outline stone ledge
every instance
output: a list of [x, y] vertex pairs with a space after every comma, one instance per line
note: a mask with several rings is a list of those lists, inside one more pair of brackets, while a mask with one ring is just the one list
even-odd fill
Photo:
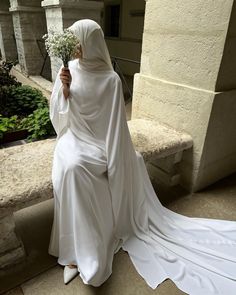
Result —
[[[1, 175], [0, 176], [0, 217], [7, 215], [13, 212], [53, 197], [52, 191], [51, 174], [53, 154], [56, 141], [57, 139], [53, 138], [17, 146], [7, 148], [0, 150]], [[140, 119], [128, 121], [128, 124], [133, 142], [136, 150], [140, 152], [143, 156], [145, 161], [157, 158], [163, 158], [169, 155], [177, 153], [192, 146], [192, 140], [191, 136], [179, 132], [153, 121], [149, 121]]]
[[33, 7], [28, 6], [24, 6], [16, 5], [18, 6], [13, 6], [9, 8], [9, 12], [13, 13], [16, 12], [27, 12], [32, 13], [37, 12], [41, 12], [43, 11], [42, 7], [38, 7], [32, 6]]
[[46, 140], [34, 142], [22, 145], [6, 148], [0, 150], [0, 161], [1, 165], [0, 182], [0, 216], [4, 216], [10, 213], [43, 201], [52, 197], [51, 170], [54, 146], [55, 146], [55, 139], [46, 139]]
[[165, 125], [161, 124], [156, 121], [141, 119], [132, 119], [126, 123], [128, 123], [129, 128], [135, 148], [135, 149], [141, 153], [145, 161], [158, 159], [159, 158], [163, 158], [189, 148], [192, 147], [193, 143], [192, 137], [188, 134], [183, 132], [178, 131]]
[[41, 2], [41, 6], [47, 9], [48, 8], [56, 8], [60, 7], [67, 8], [76, 8], [85, 9], [98, 10], [102, 9], [104, 5], [103, 2], [94, 1], [88, 0], [90, 1], [79, 0], [75, 0], [68, 2], [69, 1], [53, 0], [44, 0]]
[[10, 15], [10, 12], [5, 10], [0, 10], [0, 15]]

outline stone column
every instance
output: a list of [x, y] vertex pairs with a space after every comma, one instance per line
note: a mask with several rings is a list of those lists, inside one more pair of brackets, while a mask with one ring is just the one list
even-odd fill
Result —
[[189, 190], [196, 191], [236, 171], [236, 55], [236, 5], [234, 0], [201, 0], [197, 1], [179, 0], [170, 1], [166, 0], [147, 0], [146, 8], [140, 73], [135, 76], [132, 112], [132, 118], [146, 118], [156, 120], [188, 133], [192, 136], [194, 144], [193, 149], [185, 153], [181, 167], [182, 173], [181, 184]]
[[10, 10], [12, 14], [14, 28], [17, 47], [19, 62], [22, 72], [28, 75], [40, 75], [44, 64], [44, 59], [46, 55], [46, 52], [42, 36], [47, 32], [46, 27], [46, 20], [45, 13], [41, 5], [41, 0], [10, 0], [11, 5]]
[[[101, 12], [103, 8], [103, 3], [99, 1], [95, 1], [73, 0], [69, 1], [63, 0], [43, 0], [42, 3], [42, 7], [44, 7], [46, 11], [47, 27], [48, 31], [50, 29], [60, 32], [64, 29], [68, 27], [78, 20], [87, 18], [92, 19], [101, 24], [102, 20], [101, 16]], [[62, 63], [61, 61], [51, 57], [52, 80], [54, 81], [57, 73]]]
[[4, 60], [15, 61], [17, 58], [16, 42], [15, 42], [13, 26], [12, 17], [9, 11], [9, 7], [10, 5], [9, 0], [1, 0], [0, 5], [0, 48], [2, 57]]

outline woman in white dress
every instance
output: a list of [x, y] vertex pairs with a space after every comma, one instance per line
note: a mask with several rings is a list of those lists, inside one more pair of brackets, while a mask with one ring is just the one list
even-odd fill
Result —
[[108, 279], [112, 272], [113, 255], [121, 248], [128, 252], [134, 266], [150, 287], [154, 289], [167, 278], [171, 279], [180, 290], [192, 295], [221, 294], [236, 295], [236, 222], [203, 218], [192, 218], [178, 214], [162, 206], [152, 186], [141, 154], [134, 149], [127, 124], [121, 82], [119, 76], [114, 72], [101, 28], [95, 21], [85, 19], [76, 22], [69, 28], [79, 37], [81, 44], [80, 53], [77, 58], [69, 62], [69, 70], [61, 69], [55, 81], [50, 103], [50, 117], [57, 134], [57, 140], [54, 152], [52, 175], [54, 198], [54, 218], [49, 247], [49, 254], [58, 257], [58, 263], [64, 266], [64, 278], [65, 284], [78, 273], [85, 284], [99, 286]]

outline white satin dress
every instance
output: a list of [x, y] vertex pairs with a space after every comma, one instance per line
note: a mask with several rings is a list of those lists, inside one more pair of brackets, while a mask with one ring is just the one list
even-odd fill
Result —
[[78, 265], [83, 283], [100, 286], [112, 274], [112, 264], [114, 253], [121, 247], [128, 252], [133, 263], [139, 273], [154, 290], [165, 279], [170, 278], [180, 290], [192, 295], [236, 295], [236, 222], [213, 219], [187, 217], [176, 213], [162, 206], [152, 186], [141, 154], [134, 150], [126, 121], [125, 109], [120, 79], [114, 71], [93, 72], [81, 69], [76, 60], [69, 63], [72, 79], [70, 99], [65, 100], [62, 94], [60, 81], [57, 77], [51, 99], [50, 117], [58, 135], [54, 153], [52, 175], [54, 194], [54, 218], [49, 248], [49, 253], [58, 257], [58, 264], [65, 265], [71, 263]]

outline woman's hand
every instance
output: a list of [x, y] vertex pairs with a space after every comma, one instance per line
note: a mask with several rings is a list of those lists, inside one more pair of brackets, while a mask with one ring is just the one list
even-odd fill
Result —
[[63, 85], [63, 92], [65, 99], [67, 99], [70, 93], [70, 86], [72, 79], [69, 68], [64, 67], [61, 69], [60, 78], [60, 79]]

